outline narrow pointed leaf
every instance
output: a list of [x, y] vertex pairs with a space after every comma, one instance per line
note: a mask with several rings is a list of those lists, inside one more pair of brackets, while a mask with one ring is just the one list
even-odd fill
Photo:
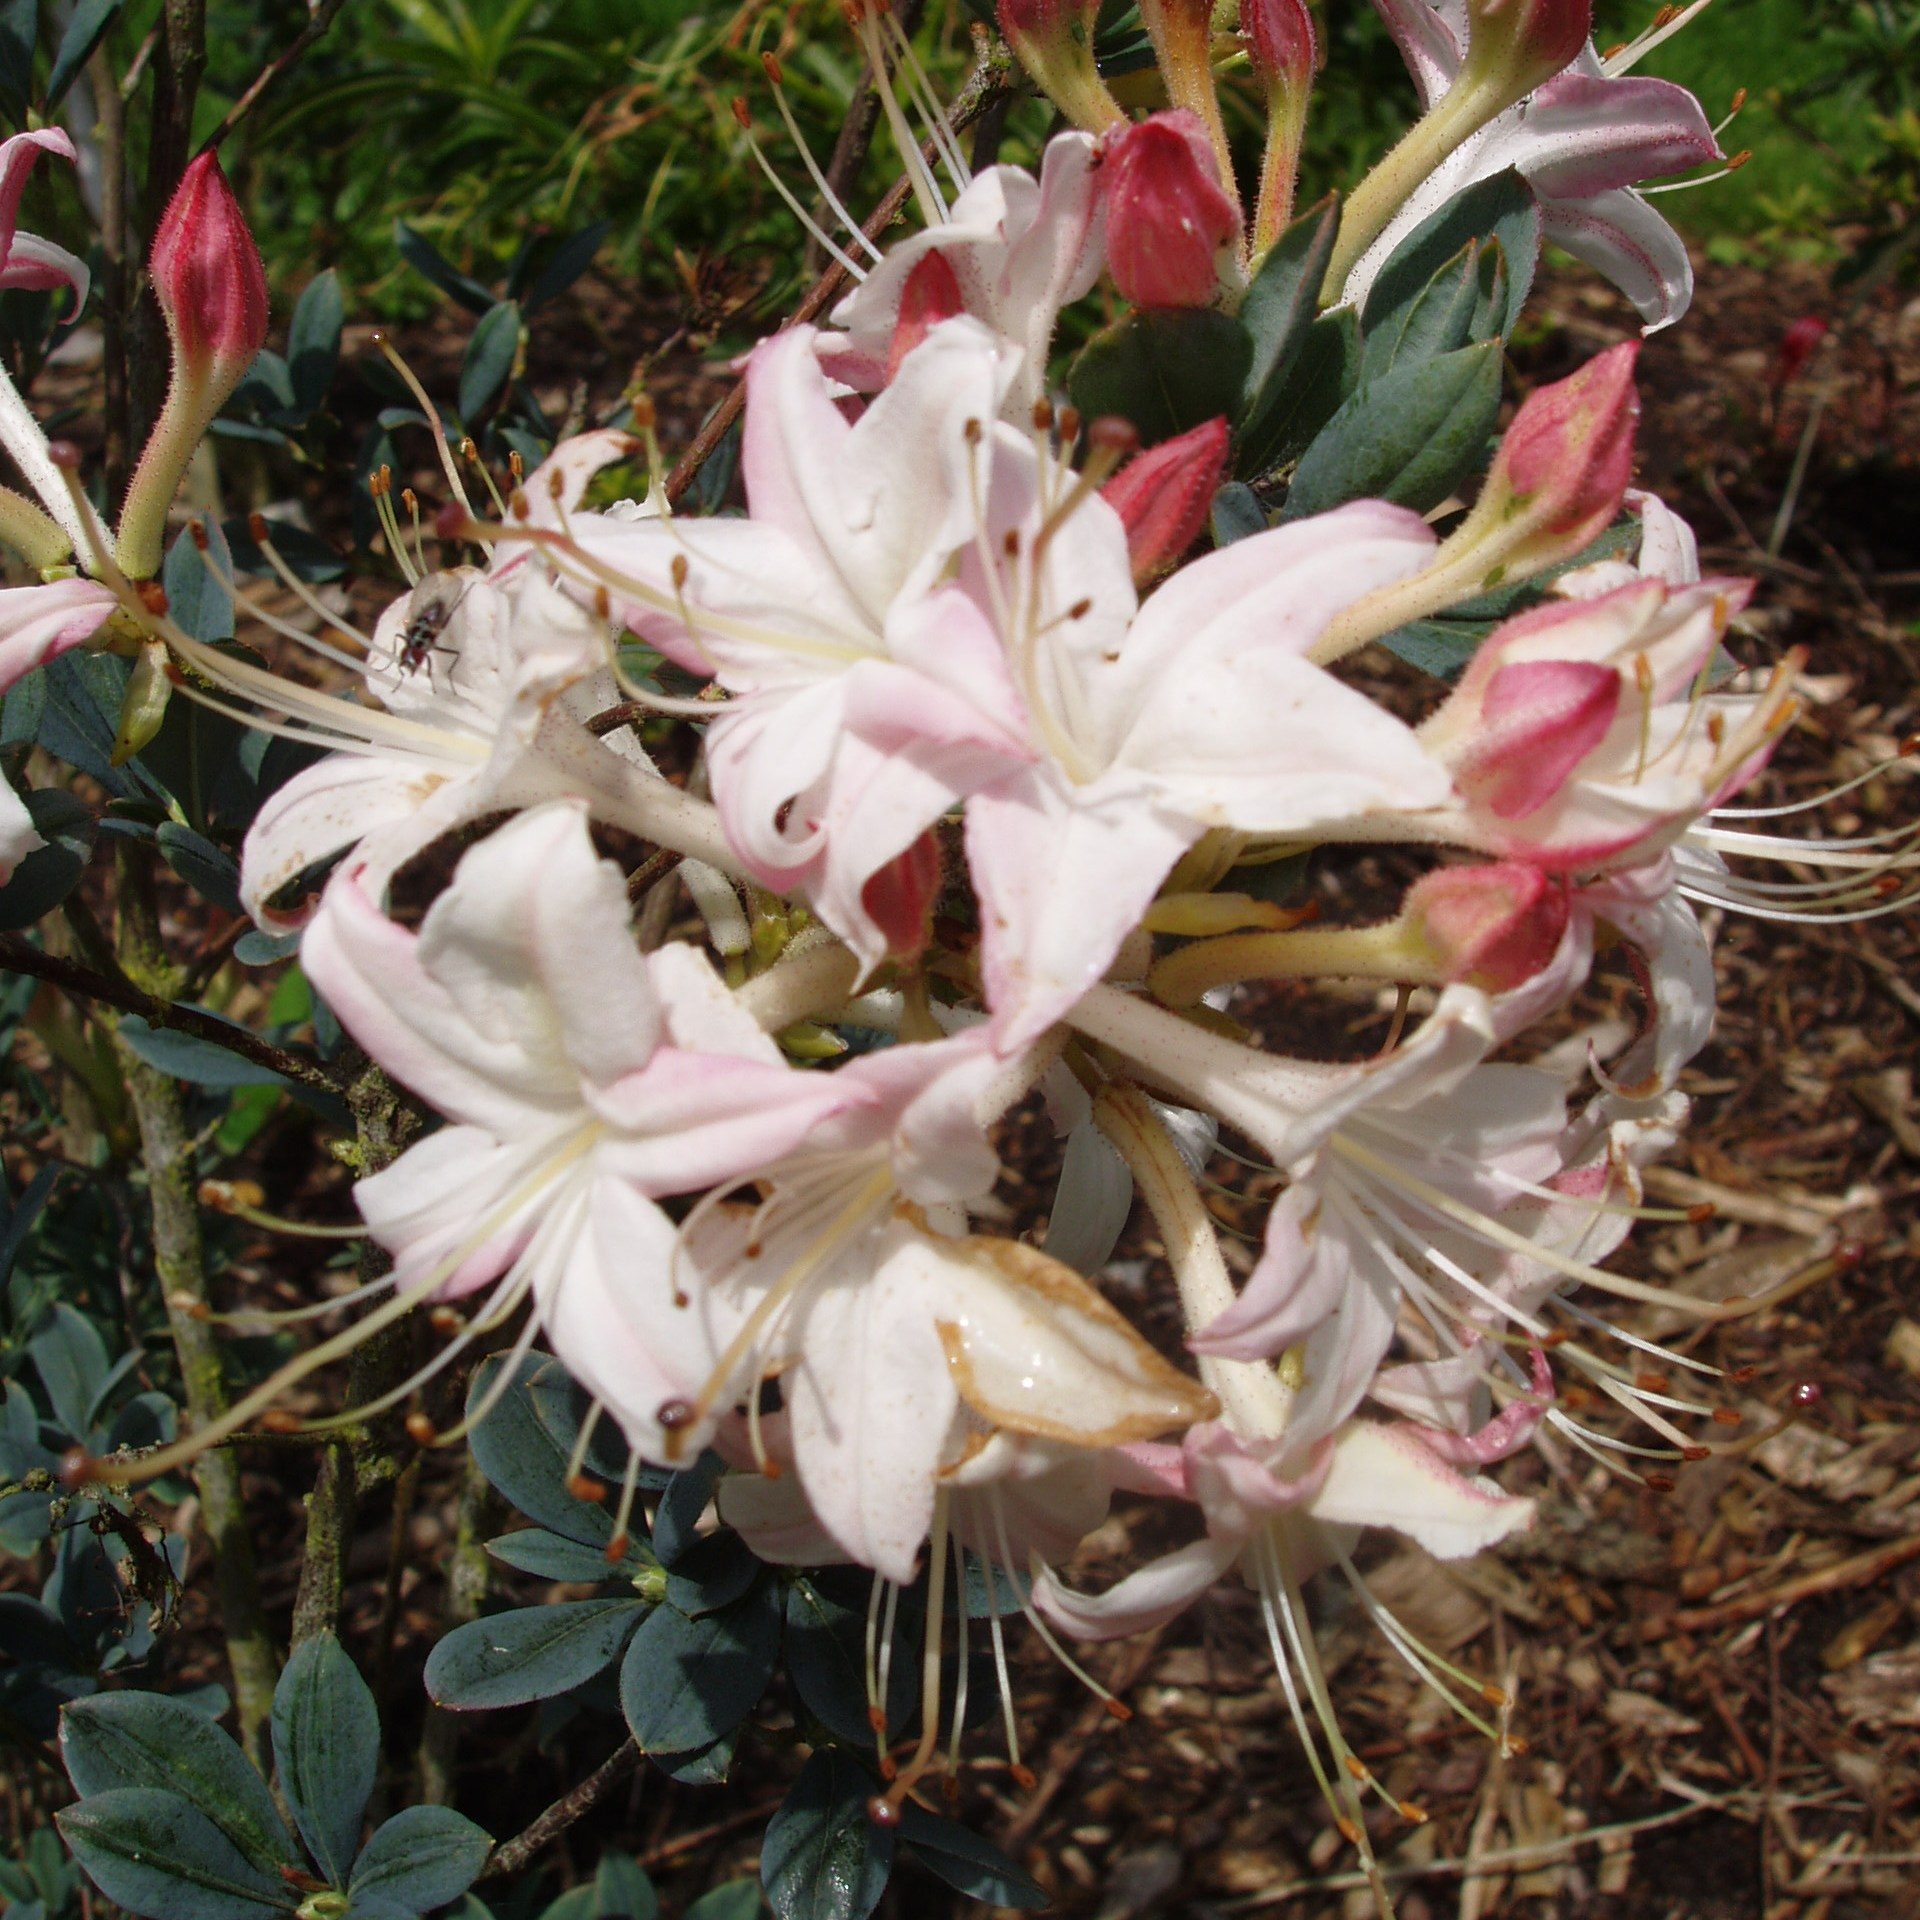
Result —
[[318, 1634], [294, 1650], [276, 1688], [272, 1713], [272, 1737], [282, 1792], [310, 1851], [330, 1885], [343, 1885], [357, 1850], [362, 1819], [374, 1786], [380, 1747], [379, 1717], [372, 1694], [335, 1636]]

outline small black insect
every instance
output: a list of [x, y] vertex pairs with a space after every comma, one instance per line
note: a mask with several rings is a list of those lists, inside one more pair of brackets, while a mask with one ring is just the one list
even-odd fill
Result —
[[430, 655], [441, 654], [457, 661], [458, 649], [440, 644], [440, 639], [473, 584], [451, 573], [438, 572], [427, 574], [412, 592], [408, 622], [401, 633], [394, 662], [401, 676], [410, 676], [425, 666]]

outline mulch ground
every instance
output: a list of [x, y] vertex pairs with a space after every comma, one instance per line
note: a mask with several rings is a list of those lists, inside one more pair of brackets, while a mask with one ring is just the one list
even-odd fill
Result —
[[[1320, 1628], [1348, 1736], [1392, 1793], [1424, 1805], [1428, 1823], [1376, 1828], [1406, 1919], [1905, 1920], [1920, 1909], [1920, 1305], [1920, 1128], [1910, 1070], [1920, 1018], [1920, 927], [1900, 916], [1831, 929], [1729, 920], [1720, 933], [1721, 1025], [1687, 1077], [1695, 1124], [1654, 1182], [1655, 1199], [1715, 1208], [1711, 1221], [1642, 1230], [1621, 1263], [1700, 1300], [1767, 1296], [1761, 1311], [1702, 1331], [1671, 1312], [1625, 1313], [1624, 1324], [1726, 1370], [1714, 1393], [1738, 1421], [1664, 1493], [1617, 1482], [1566, 1450], [1543, 1450], [1505, 1471], [1541, 1501], [1538, 1527], [1480, 1564], [1444, 1567], [1413, 1550], [1379, 1554], [1372, 1581], [1421, 1640], [1508, 1687], [1525, 1752], [1505, 1757], [1449, 1717], [1331, 1591]], [[1920, 718], [1920, 302], [1878, 294], [1782, 393], [1770, 379], [1784, 327], [1836, 303], [1811, 270], [1706, 269], [1695, 314], [1645, 348], [1642, 476], [1699, 529], [1709, 568], [1759, 577], [1745, 658], [1809, 649], [1813, 699], [1764, 790], [1802, 798], [1893, 753]], [[1020, 1725], [1038, 1789], [1019, 1793], [993, 1758], [967, 1771], [959, 1811], [1023, 1860], [1072, 1920], [1253, 1913], [1319, 1917], [1368, 1911], [1297, 1749], [1251, 1597], [1227, 1586], [1156, 1638], [1094, 1652], [1090, 1663], [1136, 1710], [1120, 1725], [1031, 1643], [1015, 1659]], [[742, 1871], [793, 1767], [779, 1692], [761, 1710], [769, 1734], [726, 1789], [686, 1789], [645, 1774], [568, 1837], [552, 1864], [585, 1868], [613, 1844], [642, 1856], [674, 1909], [729, 1872]], [[354, 1559], [348, 1632], [372, 1634], [390, 1594], [398, 1609], [387, 1695], [400, 1753], [421, 1708], [418, 1668], [438, 1629], [455, 1486], [433, 1465], [397, 1532], [383, 1501], [368, 1508]], [[528, 1715], [475, 1719], [462, 1747], [462, 1806], [503, 1835], [592, 1769], [614, 1735], [573, 1733], [542, 1749]], [[544, 396], [559, 414], [610, 398], [673, 323], [605, 301], [544, 323], [531, 362], [604, 368], [588, 394], [559, 382]], [[1549, 285], [1522, 371], [1549, 379], [1625, 333], [1619, 304], [1585, 279]], [[262, 1458], [252, 1487], [274, 1603], [290, 1603], [300, 1548], [297, 1476]], [[670, 452], [726, 387], [695, 335], [651, 365]], [[1867, 830], [1920, 813], [1920, 788], [1894, 773], [1809, 818], [1828, 833]], [[1121, 1513], [1090, 1544], [1081, 1571], [1100, 1585], [1152, 1544], [1151, 1518]], [[980, 1909], [902, 1870], [881, 1909], [903, 1920]], [[1822, 416], [1783, 540], [1772, 531], [1814, 405]], [[201, 1569], [179, 1626], [217, 1670]], [[409, 350], [451, 382], [458, 349], [427, 332]], [[45, 1779], [15, 1783], [15, 1815], [30, 1825], [49, 1805]], [[1630, 1011], [1625, 975], [1606, 976], [1591, 1011]], [[1157, 1250], [1137, 1227], [1123, 1253], [1150, 1268]]]

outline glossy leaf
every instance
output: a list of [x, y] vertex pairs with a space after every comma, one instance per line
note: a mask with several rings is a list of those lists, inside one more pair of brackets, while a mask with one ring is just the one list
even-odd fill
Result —
[[1358, 320], [1349, 308], [1318, 317], [1309, 329], [1275, 406], [1263, 417], [1258, 434], [1243, 434], [1235, 448], [1235, 472], [1245, 480], [1282, 468], [1301, 453], [1354, 390], [1362, 351]]
[[781, 1614], [770, 1580], [727, 1609], [692, 1620], [667, 1604], [654, 1609], [636, 1631], [620, 1670], [621, 1707], [636, 1741], [647, 1753], [689, 1753], [722, 1739], [753, 1709], [771, 1677], [779, 1647]]
[[1472, 184], [1411, 232], [1385, 262], [1368, 292], [1362, 319], [1368, 333], [1388, 321], [1393, 313], [1418, 298], [1440, 270], [1467, 244], [1496, 238], [1504, 255], [1505, 279], [1502, 307], [1487, 316], [1489, 334], [1509, 334], [1530, 290], [1540, 251], [1541, 221], [1533, 191], [1516, 171], [1510, 169]]
[[[613, 1538], [612, 1516], [603, 1505], [575, 1499], [565, 1488], [572, 1435], [563, 1436], [538, 1413], [533, 1395], [544, 1388], [554, 1394], [572, 1391], [563, 1369], [545, 1355], [526, 1355], [513, 1362], [515, 1378], [472, 1431], [470, 1443], [474, 1458], [490, 1482], [515, 1508], [550, 1531], [593, 1549], [601, 1549]], [[476, 1370], [466, 1403], [469, 1418], [491, 1397], [505, 1358], [491, 1357]]]
[[994, 1844], [960, 1824], [909, 1802], [903, 1809], [896, 1839], [922, 1864], [959, 1891], [992, 1906], [1031, 1909], [1046, 1906], [1048, 1897], [1043, 1888]]
[[473, 1822], [448, 1807], [420, 1805], [393, 1815], [375, 1831], [353, 1865], [348, 1883], [352, 1920], [404, 1920], [438, 1909], [461, 1897], [481, 1872], [493, 1847], [491, 1836]]
[[304, 1840], [324, 1876], [335, 1886], [344, 1884], [357, 1849], [361, 1823], [375, 1783], [380, 1747], [379, 1719], [373, 1696], [351, 1660], [332, 1633], [319, 1634], [302, 1643], [291, 1655], [275, 1690], [272, 1713], [272, 1739], [282, 1792]]
[[875, 1787], [869, 1774], [840, 1749], [824, 1749], [811, 1755], [791, 1792], [769, 1824], [762, 1847], [760, 1872], [767, 1897], [779, 1920], [867, 1920], [884, 1892], [893, 1862], [895, 1832], [872, 1821], [866, 1807]]
[[41, 920], [73, 892], [85, 872], [94, 834], [93, 812], [76, 796], [56, 788], [27, 793], [22, 797], [29, 816], [45, 844], [20, 860], [0, 893], [0, 931], [22, 931]]
[[77, 0], [55, 53], [47, 82], [43, 111], [51, 116], [113, 22], [123, 0]]
[[758, 1882], [750, 1878], [741, 1878], [724, 1884], [707, 1892], [686, 1909], [684, 1920], [756, 1920], [762, 1908], [762, 1893]]
[[462, 419], [471, 422], [488, 408], [510, 377], [520, 348], [523, 327], [520, 306], [509, 299], [492, 307], [480, 321], [468, 344], [459, 381], [457, 406]]
[[504, 1612], [456, 1628], [435, 1644], [426, 1664], [425, 1683], [430, 1696], [442, 1706], [462, 1710], [497, 1708], [558, 1696], [591, 1679], [617, 1657], [648, 1610], [643, 1601], [613, 1598], [553, 1604]]
[[287, 362], [293, 407], [302, 419], [311, 416], [325, 400], [337, 372], [344, 308], [337, 272], [330, 267], [311, 280], [298, 299], [290, 325]]
[[571, 1583], [600, 1583], [619, 1573], [619, 1568], [609, 1566], [602, 1551], [575, 1542], [537, 1526], [502, 1536], [487, 1543], [487, 1553], [501, 1564], [539, 1579]]

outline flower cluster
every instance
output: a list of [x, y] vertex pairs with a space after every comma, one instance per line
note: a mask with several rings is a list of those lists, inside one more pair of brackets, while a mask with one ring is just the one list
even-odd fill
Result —
[[[1231, 1572], [1258, 1593], [1280, 1675], [1335, 1819], [1368, 1859], [1361, 1763], [1343, 1739], [1300, 1596], [1316, 1571], [1337, 1568], [1398, 1650], [1476, 1725], [1500, 1698], [1413, 1642], [1368, 1590], [1355, 1536], [1384, 1528], [1450, 1558], [1500, 1542], [1532, 1513], [1486, 1472], [1545, 1428], [1625, 1474], [1698, 1455], [1712, 1406], [1656, 1381], [1589, 1302], [1659, 1295], [1602, 1267], [1643, 1207], [1640, 1171], [1685, 1122], [1676, 1076], [1709, 1035], [1715, 988], [1699, 903], [1844, 916], [1895, 906], [1906, 842], [1784, 842], [1831, 881], [1751, 881], [1728, 866], [1774, 846], [1729, 806], [1794, 720], [1793, 664], [1743, 669], [1728, 649], [1750, 584], [1701, 575], [1689, 530], [1632, 487], [1635, 347], [1620, 346], [1521, 404], [1465, 511], [1400, 468], [1331, 507], [1299, 506], [1341, 420], [1275, 458], [1273, 336], [1254, 333], [1247, 406], [1186, 420], [1092, 414], [1059, 388], [1052, 344], [1063, 309], [1110, 285], [1143, 349], [1190, 325], [1251, 328], [1289, 272], [1301, 328], [1366, 345], [1351, 410], [1434, 339], [1433, 382], [1485, 365], [1522, 266], [1485, 235], [1434, 248], [1432, 218], [1493, 180], [1663, 326], [1686, 305], [1685, 253], [1633, 185], [1719, 154], [1696, 102], [1595, 58], [1573, 0], [1380, 0], [1429, 111], [1333, 215], [1291, 213], [1315, 34], [1299, 0], [1244, 0], [1242, 50], [1271, 107], [1258, 204], [1245, 214], [1215, 96], [1211, 4], [1142, 0], [1172, 107], [1132, 122], [1098, 72], [1091, 0], [1005, 0], [1007, 37], [1070, 119], [1037, 166], [968, 170], [943, 120], [923, 145], [906, 118], [928, 87], [884, 11], [855, 8], [924, 220], [891, 248], [826, 235], [854, 284], [823, 326], [789, 325], [746, 358], [741, 515], [697, 517], [611, 494], [603, 472], [647, 456], [647, 433], [587, 431], [477, 511], [450, 456], [435, 539], [387, 528], [409, 588], [364, 636], [315, 601], [327, 638], [277, 623], [363, 680], [345, 693], [308, 686], [190, 638], [152, 588], [158, 520], [190, 439], [262, 336], [257, 263], [212, 171], [191, 177], [154, 265], [179, 356], [175, 392], [112, 543], [59, 463], [7, 417], [45, 511], [9, 500], [47, 581], [3, 595], [5, 677], [92, 637], [161, 652], [185, 692], [325, 752], [271, 798], [246, 839], [242, 897], [263, 928], [302, 929], [304, 971], [353, 1039], [445, 1123], [356, 1189], [367, 1228], [393, 1259], [368, 1326], [434, 1301], [437, 1324], [492, 1328], [519, 1308], [647, 1463], [722, 1455], [721, 1513], [770, 1561], [856, 1563], [898, 1587], [972, 1557], [1004, 1571], [1040, 1631], [1098, 1638], [1159, 1623]], [[1389, 1044], [1360, 1061], [1297, 1057], [1234, 996], [1276, 979], [1399, 991]], [[1412, 720], [1339, 671], [1363, 646], [1505, 595], [1454, 687]], [[992, 1233], [999, 1122], [1038, 1098], [1065, 1146], [1045, 1247]], [[1094, 1596], [1067, 1584], [1066, 1562], [1120, 1493], [1193, 1508], [1198, 1537]], [[1611, 1060], [1537, 1037], [1580, 991], [1601, 941], [1629, 952], [1648, 996], [1644, 1031]], [[1383, 845], [1412, 877], [1386, 919], [1329, 923], [1268, 885], [1281, 860], [1350, 876]], [[1122, 1314], [1096, 1284], [1138, 1194], [1166, 1252], [1181, 1324]], [[1237, 1284], [1206, 1198], [1208, 1161], [1230, 1153], [1278, 1178], [1257, 1259]], [[473, 841], [417, 925], [390, 911], [400, 868], [456, 830]], [[939, 1758], [938, 1600], [924, 1734], [874, 1808], [889, 1820]], [[1568, 1370], [1641, 1424], [1633, 1438], [1581, 1419], [1556, 1387]], [[78, 272], [6, 226], [2, 273]], [[1420, 258], [1419, 297], [1379, 319]]]

